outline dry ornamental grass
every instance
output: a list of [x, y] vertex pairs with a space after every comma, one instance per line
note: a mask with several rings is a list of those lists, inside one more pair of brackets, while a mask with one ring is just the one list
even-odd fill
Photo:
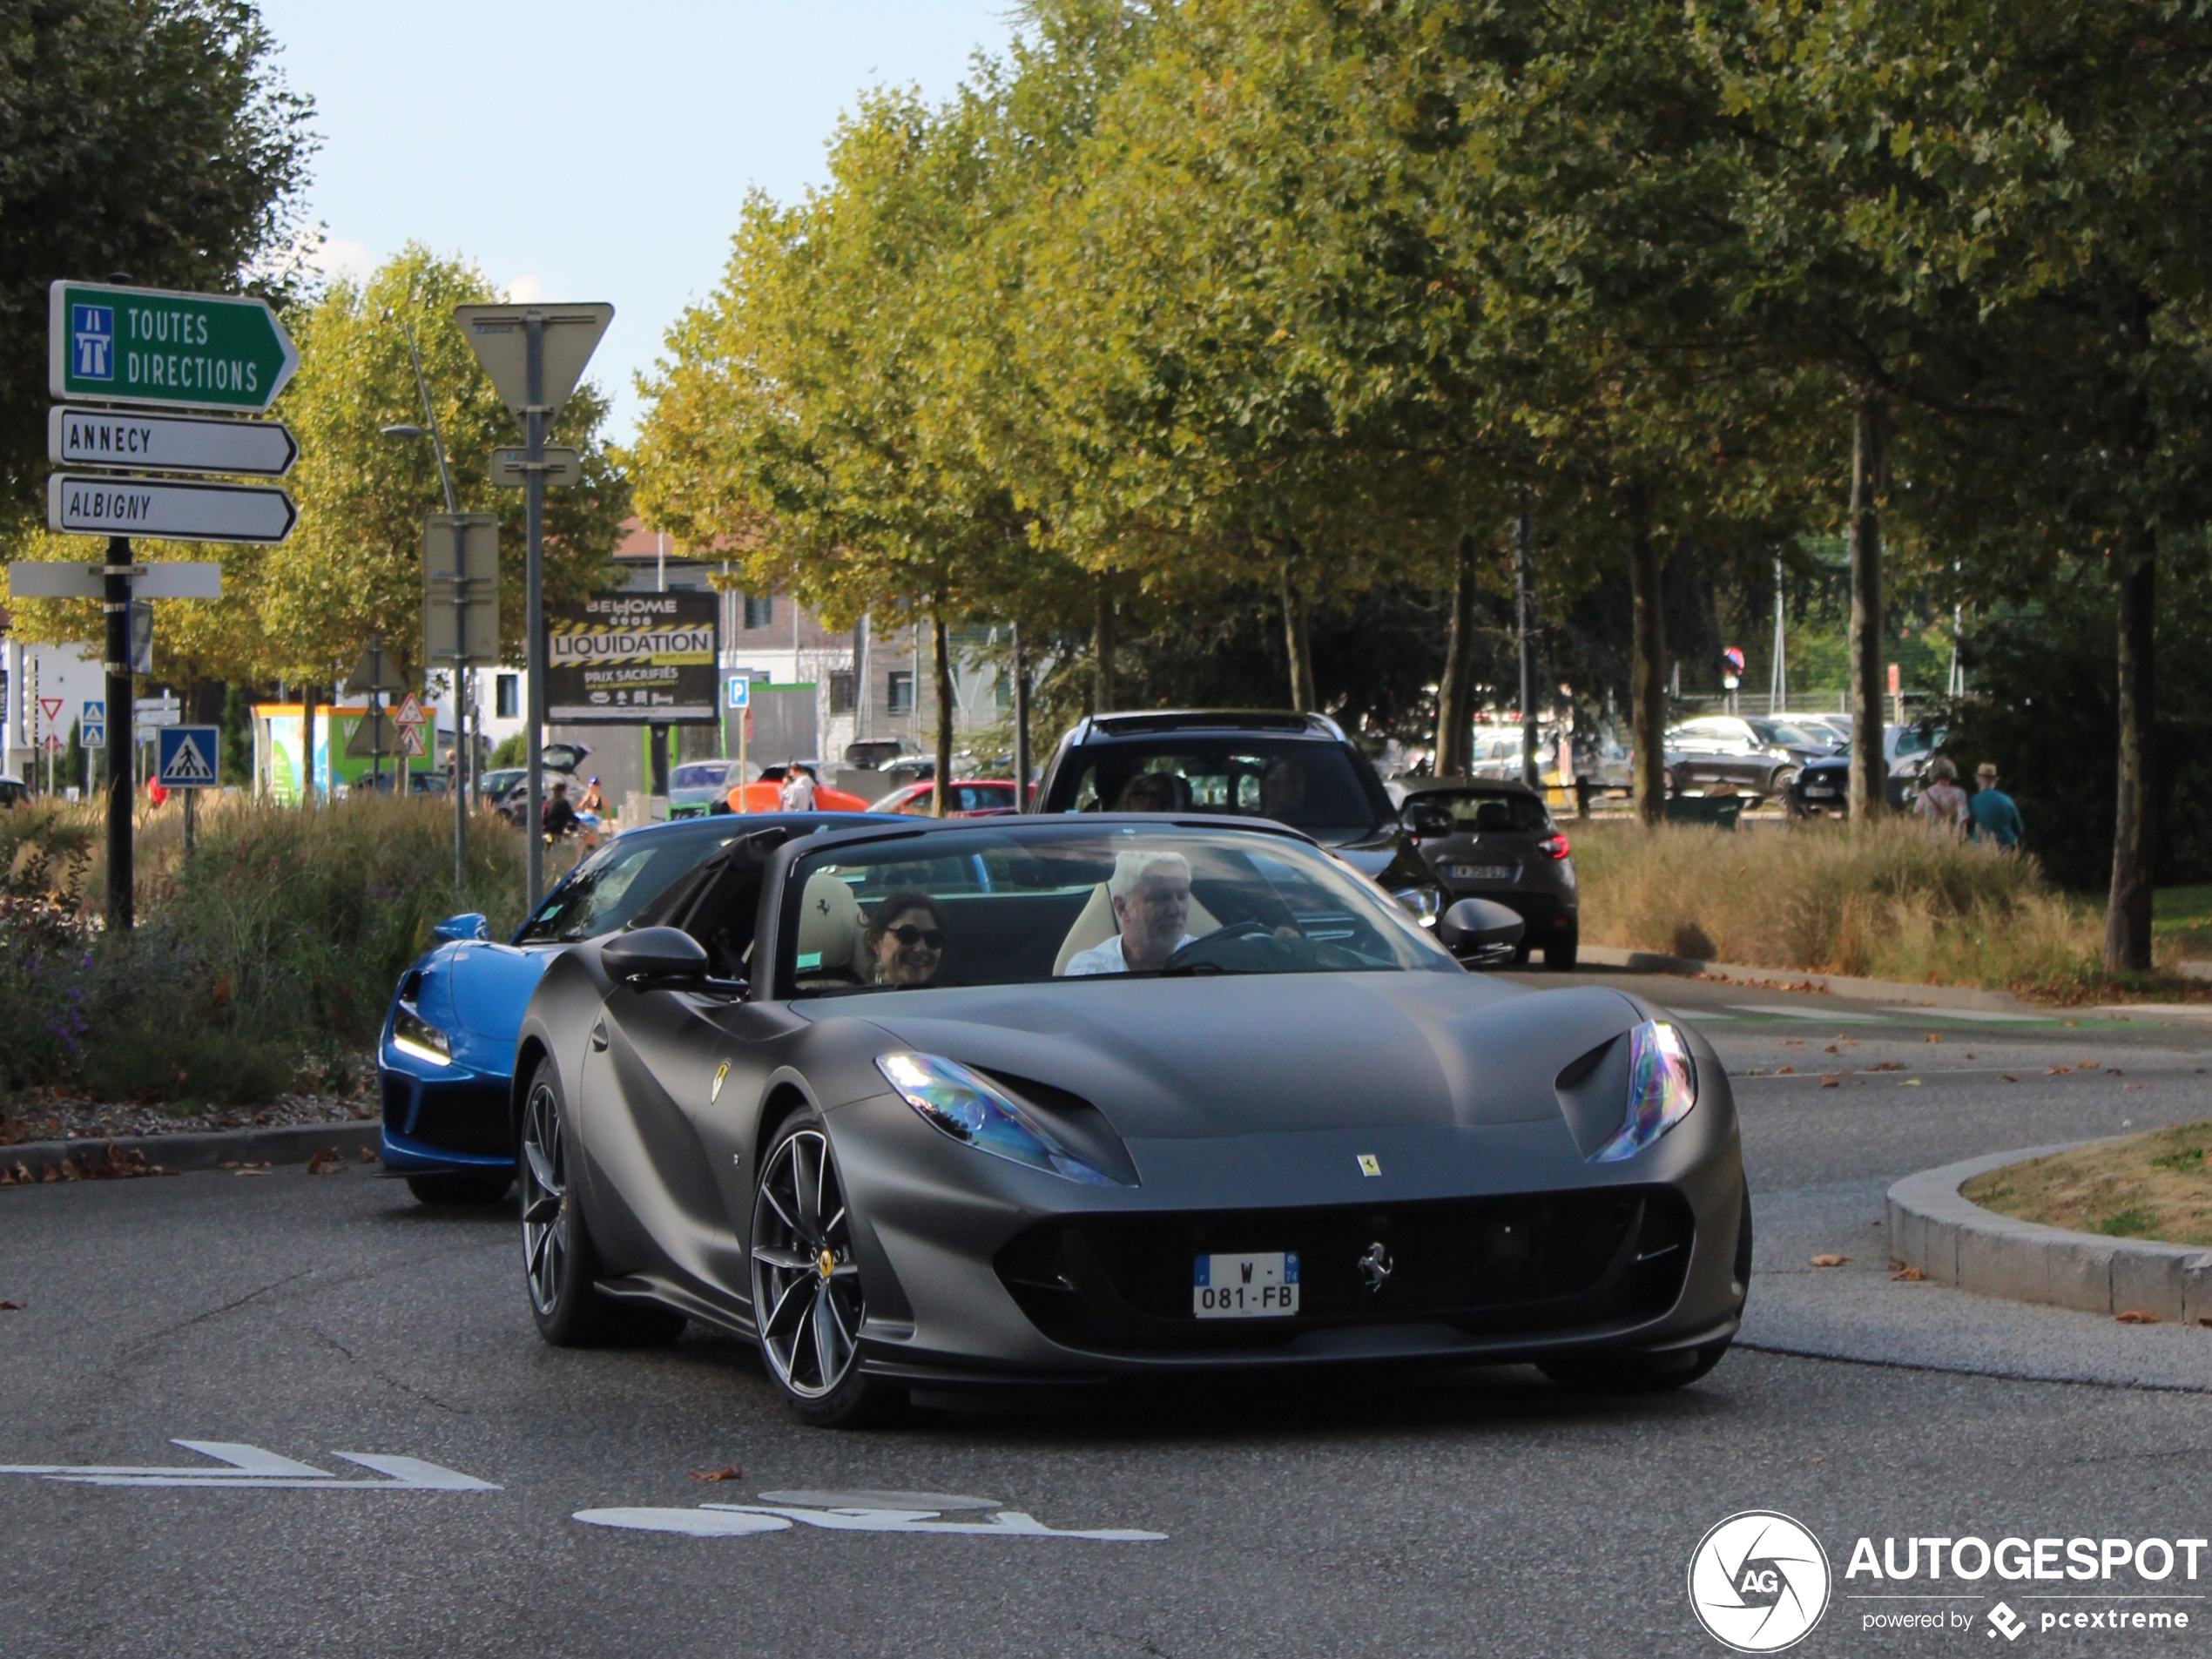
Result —
[[2207, 1167], [2208, 1151], [2212, 1151], [2212, 1122], [2152, 1131], [1991, 1171], [1969, 1180], [1960, 1190], [1970, 1201], [2016, 1218], [2074, 1231], [2187, 1244], [2212, 1244], [2212, 1173]]

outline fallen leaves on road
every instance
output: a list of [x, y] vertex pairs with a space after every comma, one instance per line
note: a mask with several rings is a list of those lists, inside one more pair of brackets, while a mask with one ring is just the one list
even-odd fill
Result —
[[1786, 1075], [1794, 1073], [1794, 1067], [1786, 1065], [1777, 1068], [1776, 1075]]
[[2072, 1069], [2064, 1065], [2060, 1065], [2045, 1069], [2044, 1076], [2067, 1075]]
[[234, 1176], [257, 1176], [272, 1174], [273, 1170], [271, 1161], [264, 1160], [258, 1163], [226, 1163], [220, 1167], [229, 1170]]
[[47, 1164], [36, 1174], [21, 1160], [0, 1170], [0, 1185], [8, 1185], [171, 1176], [177, 1171], [150, 1163], [143, 1150], [136, 1148], [123, 1150], [109, 1141], [98, 1163], [93, 1162], [89, 1150]]
[[2020, 1080], [2017, 1076], [2010, 1073], [2000, 1073], [1999, 1081], [2017, 1084]]
[[1822, 1076], [1821, 1086], [1825, 1089], [1839, 1088], [1841, 1084], [1841, 1077], [1838, 1075], [1830, 1074]]
[[2125, 1076], [2124, 1069], [2117, 1068], [2107, 1068], [2107, 1075], [2120, 1076]]
[[1811, 1264], [1817, 1267], [1830, 1268], [1840, 1266], [1847, 1264], [1852, 1259], [1841, 1254], [1824, 1253], [1811, 1257]]
[[1939, 1034], [1931, 1033], [1925, 1035], [1924, 1042], [1930, 1043], [1940, 1043], [1944, 1041]]
[[1884, 1061], [1865, 1068], [1866, 1070], [1878, 1072], [1902, 1069], [1901, 1062], [1892, 1061]]
[[691, 1472], [687, 1478], [694, 1481], [718, 1482], [738, 1480], [743, 1478], [741, 1468], [734, 1465], [727, 1465], [718, 1469]]
[[1916, 1078], [1905, 1079], [1900, 1086], [1922, 1086], [1921, 1079]]
[[2147, 1310], [2124, 1310], [2114, 1316], [2115, 1322], [2134, 1325], [2155, 1325], [2160, 1323], [2158, 1317]]
[[1839, 1053], [1839, 1046], [1834, 1042], [1824, 1046], [1824, 1052], [1832, 1054]]
[[358, 1149], [357, 1161], [364, 1164], [372, 1163], [377, 1161], [377, 1154], [370, 1148], [365, 1145]]
[[22, 1303], [10, 1300], [0, 1300], [0, 1312], [15, 1311], [24, 1311], [25, 1305]]
[[344, 1154], [335, 1147], [319, 1150], [311, 1155], [305, 1166], [305, 1172], [311, 1177], [344, 1173], [348, 1166]]
[[1925, 1282], [1925, 1275], [1921, 1269], [1910, 1265], [1902, 1267], [1890, 1275], [1892, 1282], [1916, 1283]]

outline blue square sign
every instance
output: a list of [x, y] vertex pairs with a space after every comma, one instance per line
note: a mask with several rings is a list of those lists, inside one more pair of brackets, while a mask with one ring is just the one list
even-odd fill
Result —
[[158, 760], [156, 779], [165, 789], [213, 787], [218, 782], [219, 728], [213, 725], [179, 725], [158, 728]]
[[71, 307], [71, 331], [76, 376], [82, 379], [112, 381], [114, 377], [114, 312], [112, 307], [75, 303]]

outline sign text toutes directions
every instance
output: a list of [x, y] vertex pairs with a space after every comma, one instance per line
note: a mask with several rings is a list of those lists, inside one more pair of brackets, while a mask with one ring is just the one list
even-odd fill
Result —
[[283, 476], [296, 458], [299, 448], [282, 423], [57, 405], [49, 411], [49, 459], [60, 463], [145, 470], [271, 476]]
[[53, 396], [185, 408], [208, 408], [258, 413], [266, 408], [296, 369], [299, 354], [266, 302], [241, 296], [188, 293], [62, 280], [50, 285], [50, 389]]
[[297, 517], [293, 504], [282, 489], [263, 486], [210, 484], [167, 480], [57, 473], [48, 480], [48, 525], [57, 532], [165, 540], [275, 543], [285, 539]]

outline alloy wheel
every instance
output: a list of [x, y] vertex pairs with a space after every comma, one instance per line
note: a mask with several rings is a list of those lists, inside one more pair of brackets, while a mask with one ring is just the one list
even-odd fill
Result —
[[759, 1184], [752, 1220], [751, 1256], [753, 1303], [764, 1351], [781, 1382], [794, 1394], [812, 1400], [829, 1394], [846, 1380], [855, 1361], [863, 1303], [846, 1208], [826, 1138], [818, 1129], [794, 1131], [778, 1144]]
[[523, 1133], [522, 1214], [526, 1271], [533, 1307], [540, 1316], [550, 1317], [556, 1310], [570, 1246], [570, 1217], [567, 1197], [564, 1141], [559, 1097], [549, 1082], [539, 1081], [526, 1105]]

